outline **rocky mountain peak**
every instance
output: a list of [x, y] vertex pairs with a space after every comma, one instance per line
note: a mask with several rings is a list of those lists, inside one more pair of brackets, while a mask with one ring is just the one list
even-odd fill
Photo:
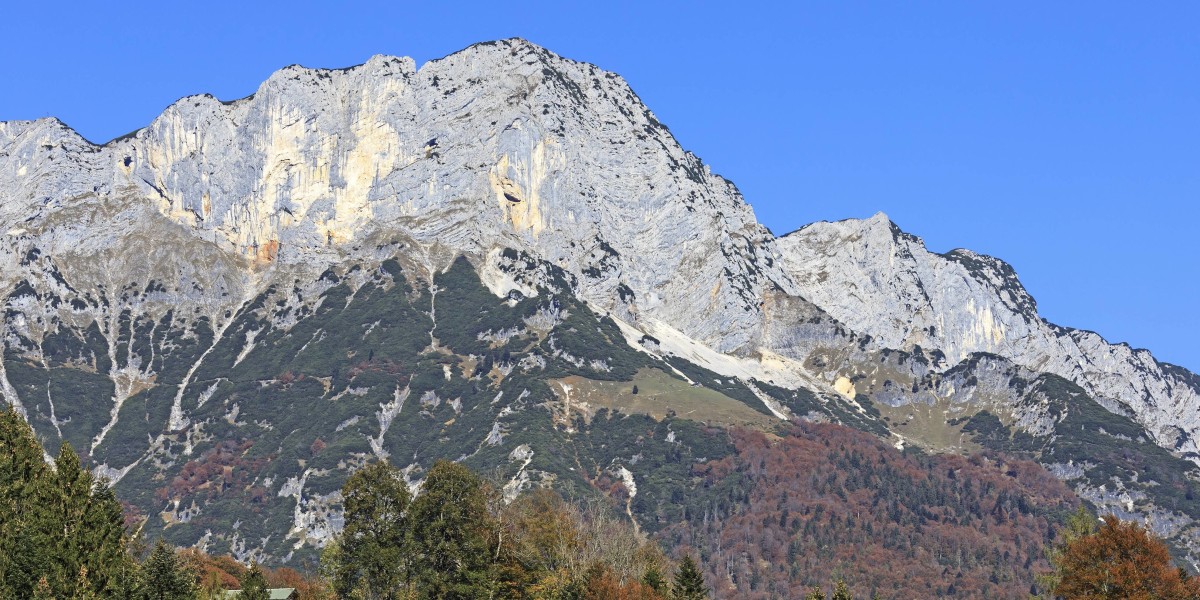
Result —
[[[4, 224], [49, 234], [49, 214], [34, 202], [104, 217], [90, 228], [139, 228], [140, 214], [150, 209], [199, 241], [215, 244], [250, 269], [327, 265], [367, 246], [367, 239], [405, 237], [419, 244], [439, 244], [480, 257], [496, 246], [528, 249], [579, 276], [581, 294], [602, 307], [686, 324], [687, 333], [725, 350], [747, 346], [754, 335], [758, 290], [769, 266], [755, 263], [756, 248], [771, 241], [735, 188], [682, 148], [618, 75], [558, 56], [522, 39], [479, 44], [416, 69], [412, 59], [376, 56], [359, 66], [336, 70], [289, 66], [272, 75], [252, 96], [226, 103], [207, 95], [189, 96], [171, 105], [147, 127], [101, 147], [71, 146], [71, 169], [58, 168], [48, 155], [29, 150], [0, 169], [0, 182], [24, 203], [5, 212]], [[50, 254], [77, 252], [81, 233], [56, 230], [41, 241]], [[37, 192], [26, 174], [43, 169]], [[703, 275], [683, 282], [674, 275], [679, 271]], [[681, 241], [690, 253], [678, 254]]]
[[1035, 300], [1026, 290], [1020, 281], [1014, 268], [1003, 260], [966, 249], [954, 249], [941, 256], [962, 264], [972, 276], [992, 287], [995, 292], [1011, 309], [1032, 319], [1037, 319], [1037, 309]]

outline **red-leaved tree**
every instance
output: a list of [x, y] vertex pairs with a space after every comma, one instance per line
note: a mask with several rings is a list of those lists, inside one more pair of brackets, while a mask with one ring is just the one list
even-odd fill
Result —
[[1195, 580], [1187, 579], [1173, 563], [1165, 545], [1137, 523], [1123, 522], [1111, 515], [1103, 518], [1103, 524], [1096, 533], [1079, 537], [1067, 545], [1059, 561], [1062, 572], [1062, 580], [1055, 589], [1055, 595], [1070, 600], [1116, 599], [1131, 600], [1200, 600], [1200, 587]]

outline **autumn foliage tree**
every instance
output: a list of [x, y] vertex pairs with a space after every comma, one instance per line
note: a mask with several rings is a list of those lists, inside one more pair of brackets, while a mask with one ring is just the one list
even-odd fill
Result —
[[[551, 490], [534, 490], [505, 504], [495, 488], [463, 465], [440, 460], [429, 470], [419, 495], [410, 500], [399, 471], [383, 462], [368, 465], [351, 476], [343, 490], [346, 525], [341, 535], [326, 550], [321, 558], [341, 597], [386, 600], [402, 598], [460, 598], [586, 600], [664, 600], [669, 594], [666, 574], [672, 570], [658, 545], [639, 532], [631, 522], [599, 502], [579, 504], [568, 502]], [[690, 592], [682, 597], [689, 600], [707, 597], [700, 568], [692, 562], [689, 572]]]
[[589, 598], [659, 600], [665, 597], [669, 586], [663, 574], [669, 571], [667, 560], [657, 545], [638, 533], [629, 521], [614, 515], [608, 507], [598, 503], [570, 503], [551, 490], [535, 490], [519, 497], [509, 505], [499, 510], [496, 521], [500, 527], [498, 558], [504, 584], [499, 595], [505, 598]]
[[1165, 545], [1154, 537], [1143, 527], [1135, 523], [1123, 522], [1110, 515], [1103, 518], [1103, 525], [1094, 533], [1082, 536], [1067, 544], [1058, 560], [1063, 577], [1054, 590], [1055, 596], [1071, 600], [1125, 599], [1130, 600], [1200, 600], [1200, 587], [1195, 580], [1188, 579], [1173, 563]]

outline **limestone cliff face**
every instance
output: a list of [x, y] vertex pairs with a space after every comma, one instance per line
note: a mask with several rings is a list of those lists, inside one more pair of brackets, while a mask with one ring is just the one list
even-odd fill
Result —
[[[195, 303], [216, 318], [281, 273], [321, 268], [395, 237], [482, 257], [502, 247], [522, 248], [578, 276], [580, 296], [632, 323], [661, 323], [720, 353], [753, 355], [780, 350], [802, 363], [816, 347], [799, 349], [786, 313], [763, 314], [773, 293], [802, 297], [879, 348], [921, 347], [944, 352], [951, 365], [974, 352], [996, 353], [1034, 370], [1056, 373], [1078, 382], [1113, 409], [1135, 414], [1162, 445], [1196, 453], [1200, 394], [1177, 369], [1163, 368], [1147, 352], [1045, 323], [1008, 264], [963, 249], [936, 256], [884, 217], [814, 224], [776, 240], [759, 224], [735, 187], [683, 150], [618, 75], [558, 56], [520, 39], [480, 44], [417, 69], [411, 59], [379, 56], [343, 71], [288, 67], [274, 74], [250, 97], [226, 103], [204, 94], [180, 99], [144, 129], [97, 147], [56, 119], [0, 123], [0, 227], [5, 235], [0, 284], [10, 289], [28, 273], [19, 260], [31, 247], [57, 258], [60, 268], [108, 289], [151, 279], [167, 282], [169, 301]], [[808, 331], [802, 338], [822, 338], [821, 347], [842, 342]]]
[[[475, 46], [417, 69], [411, 59], [376, 56], [361, 66], [335, 71], [288, 67], [276, 73], [251, 97], [225, 104], [208, 95], [180, 99], [145, 129], [100, 147], [92, 146], [56, 120], [4, 124], [0, 130], [0, 187], [7, 190], [0, 223], [9, 236], [34, 235], [53, 253], [88, 251], [117, 240], [149, 209], [257, 269], [328, 262], [400, 232], [420, 244], [436, 244], [480, 256], [495, 247], [525, 248], [581, 277], [580, 294], [597, 305], [674, 322], [687, 334], [724, 352], [749, 348], [757, 314], [757, 294], [767, 277], [756, 263], [756, 250], [771, 239], [731, 184], [709, 172], [696, 157], [684, 151], [619, 77], [587, 64], [569, 61], [519, 39]], [[73, 226], [59, 215], [87, 214], [86, 231]]]
[[1000, 260], [960, 249], [941, 255], [929, 252], [919, 238], [903, 232], [883, 214], [867, 219], [813, 224], [778, 239], [782, 265], [798, 286], [799, 293], [854, 330], [872, 337], [875, 347], [941, 350], [952, 365], [975, 353], [997, 354], [1033, 371], [1053, 373], [1078, 383], [1110, 410], [1133, 417], [1149, 431], [1160, 445], [1196, 456], [1200, 419], [1200, 390], [1186, 371], [1158, 363], [1147, 350], [1134, 350], [1125, 344], [1110, 344], [1095, 333], [1059, 327], [1038, 317], [1034, 300], [1021, 285], [1012, 267]]

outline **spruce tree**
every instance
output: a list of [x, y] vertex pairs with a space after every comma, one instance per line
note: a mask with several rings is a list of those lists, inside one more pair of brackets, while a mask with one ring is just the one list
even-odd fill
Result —
[[681, 562], [674, 581], [672, 597], [676, 600], [698, 600], [708, 598], [708, 592], [702, 575], [696, 562], [690, 555], [686, 555]]
[[74, 589], [73, 600], [97, 600], [102, 597], [97, 591], [89, 578], [89, 574], [86, 567], [81, 567], [74, 584]]
[[253, 562], [240, 579], [241, 593], [238, 600], [269, 600], [270, 596], [268, 584], [261, 568], [257, 562]]
[[146, 600], [192, 600], [194, 596], [193, 576], [185, 567], [172, 547], [160, 539], [143, 564], [141, 570], [141, 599]]
[[52, 475], [44, 459], [44, 453], [32, 430], [23, 418], [8, 407], [0, 409], [0, 598], [31, 598], [48, 565], [54, 562], [51, 540], [46, 527], [46, 494], [52, 487], [47, 480]]
[[645, 571], [641, 580], [643, 584], [653, 590], [657, 593], [665, 596], [668, 589], [668, 584], [660, 570], [656, 565], [650, 565]]
[[121, 596], [122, 580], [137, 567], [129, 551], [131, 541], [124, 524], [124, 515], [121, 505], [108, 481], [101, 480], [94, 483], [90, 500], [83, 514], [82, 526], [78, 533], [79, 549], [83, 557], [81, 567], [86, 568], [89, 582], [94, 590], [102, 596]]
[[128, 540], [119, 503], [105, 482], [97, 483], [69, 444], [63, 444], [52, 469], [46, 464], [41, 447], [32, 430], [22, 417], [9, 409], [0, 410], [0, 597], [31, 597], [43, 577], [52, 595], [65, 598], [86, 597], [89, 593], [104, 597], [120, 596], [119, 574], [130, 569], [132, 561], [127, 552]]
[[75, 588], [79, 573], [85, 570], [90, 589], [108, 596], [115, 591], [115, 575], [129, 559], [126, 550], [127, 540], [121, 507], [107, 482], [96, 482], [89, 471], [84, 468], [79, 457], [68, 443], [62, 444], [57, 460], [48, 496], [52, 499], [47, 508], [53, 512], [48, 518], [57, 538], [58, 572], [52, 574], [51, 584], [62, 596], [77, 597], [83, 592]]

